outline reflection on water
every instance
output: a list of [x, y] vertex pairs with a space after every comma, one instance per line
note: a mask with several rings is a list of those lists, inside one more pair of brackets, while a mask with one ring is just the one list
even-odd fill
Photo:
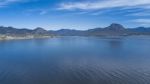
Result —
[[150, 66], [149, 68], [150, 62], [150, 37], [128, 37], [112, 38], [90, 37], [66, 37], [46, 39], [23, 40], [1, 41], [0, 44], [0, 84], [150, 84]]

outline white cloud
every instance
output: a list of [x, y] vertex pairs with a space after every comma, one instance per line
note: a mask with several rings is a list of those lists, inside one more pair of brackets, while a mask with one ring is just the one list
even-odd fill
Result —
[[48, 9], [30, 9], [22, 12], [28, 15], [35, 14], [44, 15], [49, 13], [51, 11]]
[[62, 3], [60, 4], [58, 9], [63, 10], [74, 10], [78, 9], [83, 10], [96, 10], [108, 8], [114, 8], [118, 7], [122, 8], [127, 7], [131, 8], [129, 7], [144, 8], [148, 8], [149, 10], [150, 6], [150, 0], [99, 0], [95, 1], [91, 0], [90, 1], [82, 2], [74, 2]]
[[149, 26], [150, 24], [150, 19], [134, 19], [136, 20], [132, 20], [129, 22], [133, 22], [138, 24], [142, 26]]
[[150, 12], [137, 12], [139, 13], [134, 13], [126, 15], [127, 16], [150, 16]]
[[0, 0], [0, 7], [4, 7], [10, 4], [18, 2], [24, 2], [26, 0]]

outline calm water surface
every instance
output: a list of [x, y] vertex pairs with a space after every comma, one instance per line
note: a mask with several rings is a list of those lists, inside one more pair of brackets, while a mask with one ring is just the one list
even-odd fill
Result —
[[137, 37], [130, 37], [107, 38], [97, 37], [65, 37], [46, 39], [21, 40], [4, 41], [0, 41], [0, 84], [150, 84], [150, 36], [143, 36]]

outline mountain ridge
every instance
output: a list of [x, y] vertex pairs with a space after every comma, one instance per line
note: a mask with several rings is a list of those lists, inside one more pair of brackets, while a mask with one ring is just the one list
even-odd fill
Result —
[[53, 30], [45, 30], [44, 28], [38, 27], [34, 29], [29, 29], [25, 28], [23, 29], [19, 29], [12, 27], [8, 27], [0, 26], [0, 39], [9, 38], [7, 37], [12, 38], [16, 37], [19, 38], [37, 38], [57, 36], [122, 36], [139, 35], [150, 35], [150, 27], [142, 27], [130, 28], [126, 28], [122, 25], [117, 23], [112, 23], [110, 26], [102, 28], [103, 27], [96, 28], [85, 30], [81, 30], [67, 29]]

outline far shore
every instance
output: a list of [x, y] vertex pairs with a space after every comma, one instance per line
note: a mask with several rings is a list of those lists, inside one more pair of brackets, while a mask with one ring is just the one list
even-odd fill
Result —
[[0, 38], [0, 42], [2, 40], [17, 40], [30, 39], [37, 39], [48, 38], [52, 38], [54, 36], [1, 36]]
[[136, 37], [134, 36], [139, 37], [144, 37], [142, 36], [146, 37], [144, 36], [150, 36], [150, 35], [135, 35], [121, 36], [122, 35], [118, 36], [120, 35], [116, 36], [110, 36], [112, 35], [108, 36], [109, 35], [105, 36], [0, 36], [0, 41], [7, 40], [18, 40], [31, 39], [42, 39], [47, 38], [60, 37], [97, 37], [110, 38], [115, 38], [128, 37]]

